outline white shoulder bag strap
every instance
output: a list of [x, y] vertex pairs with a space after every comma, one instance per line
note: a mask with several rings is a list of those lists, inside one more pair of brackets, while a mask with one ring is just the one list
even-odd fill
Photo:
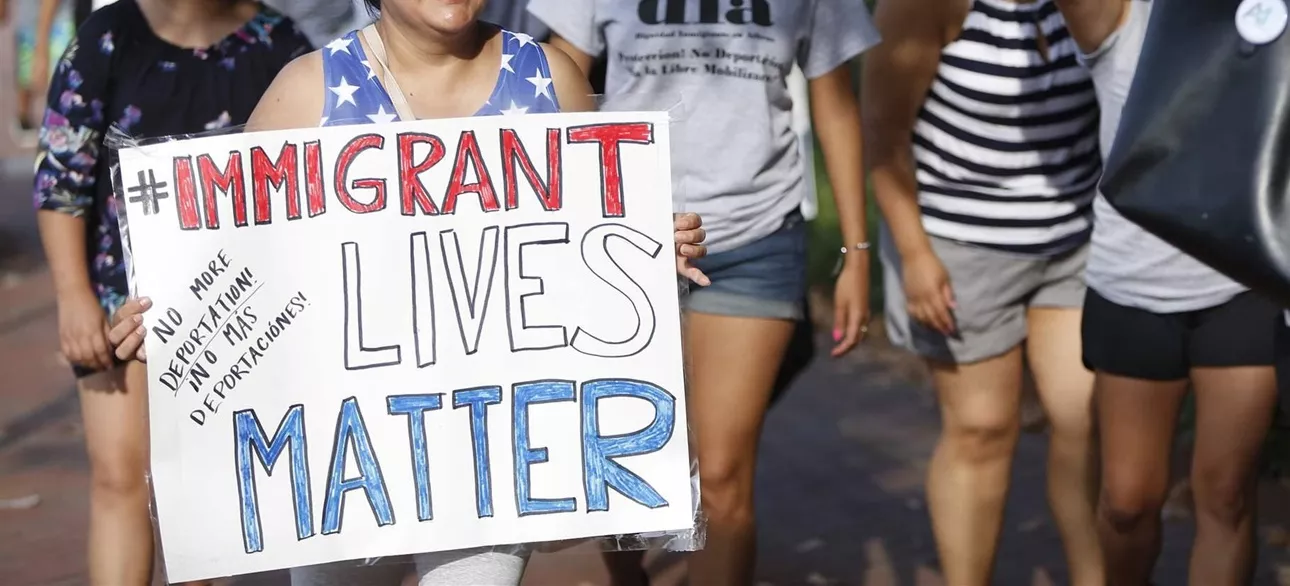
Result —
[[368, 46], [370, 53], [382, 70], [382, 83], [392, 102], [400, 121], [413, 121], [417, 119], [389, 67], [386, 58], [386, 52], [381, 38], [375, 24], [370, 24], [362, 30], [362, 35]]

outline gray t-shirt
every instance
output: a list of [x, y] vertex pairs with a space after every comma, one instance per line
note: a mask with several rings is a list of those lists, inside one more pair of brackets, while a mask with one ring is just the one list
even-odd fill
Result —
[[[1160, 313], [1193, 311], [1218, 306], [1247, 289], [1127, 220], [1099, 194], [1094, 203], [1095, 222], [1086, 272], [1087, 285], [1113, 303]], [[1109, 153], [1117, 132], [1123, 108], [1135, 74], [1146, 34], [1152, 5], [1151, 1], [1133, 0], [1128, 5], [1129, 12], [1122, 27], [1095, 51], [1084, 58], [1091, 71], [1101, 110], [1100, 142], [1103, 153]]]
[[278, 10], [292, 19], [300, 31], [304, 33], [315, 47], [320, 47], [353, 29], [358, 22], [356, 18], [360, 13], [366, 17], [365, 9], [359, 9], [352, 0], [266, 0], [264, 3]]
[[569, 43], [591, 55], [608, 54], [605, 110], [671, 110], [676, 123], [672, 125], [674, 189], [687, 210], [703, 215], [710, 249], [716, 253], [741, 246], [773, 233], [803, 201], [806, 187], [804, 176], [814, 170], [803, 162], [792, 125], [792, 100], [785, 81], [795, 61], [809, 80], [820, 77], [849, 61], [880, 40], [863, 0], [746, 0], [739, 2], [708, 0], [531, 0], [529, 10]]
[[488, 0], [485, 4], [482, 12], [479, 16], [479, 20], [495, 24], [511, 32], [527, 34], [538, 40], [544, 40], [550, 32], [545, 25], [530, 14], [527, 10], [528, 0]]

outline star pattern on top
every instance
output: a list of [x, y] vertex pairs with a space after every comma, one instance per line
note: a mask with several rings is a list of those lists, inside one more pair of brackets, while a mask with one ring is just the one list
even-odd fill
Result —
[[355, 92], [359, 90], [359, 86], [350, 85], [342, 75], [339, 85], [329, 88], [329, 90], [335, 94], [337, 98], [336, 107], [339, 107], [344, 104], [348, 103], [357, 107], [354, 97]]
[[506, 116], [526, 114], [529, 108], [526, 106], [522, 107], [517, 105], [515, 101], [512, 99], [508, 108], [500, 111], [502, 115]]
[[389, 113], [385, 112], [383, 105], [380, 105], [377, 112], [373, 114], [368, 114], [367, 117], [371, 122], [379, 124], [394, 122], [397, 118], [397, 113]]
[[[364, 123], [388, 124], [401, 120], [375, 63], [368, 54], [356, 31], [324, 45], [320, 53], [323, 58], [325, 107], [320, 120], [321, 125], [338, 125]], [[498, 67], [493, 87], [486, 100], [473, 114], [478, 116], [501, 115], [518, 115], [557, 112], [560, 107], [546, 55], [541, 45], [530, 36], [503, 31], [499, 60], [493, 62]]]
[[330, 54], [333, 56], [339, 52], [343, 52], [350, 55], [350, 47], [352, 40], [347, 37], [341, 37], [332, 41], [325, 46], [326, 49], [330, 50]]
[[553, 99], [550, 93], [550, 87], [552, 80], [548, 77], [544, 77], [541, 70], [537, 70], [532, 77], [525, 78], [534, 86], [534, 97], [543, 96], [549, 99]]

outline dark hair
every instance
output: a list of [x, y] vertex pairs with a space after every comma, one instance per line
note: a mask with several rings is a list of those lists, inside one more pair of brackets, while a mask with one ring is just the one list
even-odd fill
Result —
[[380, 10], [380, 0], [364, 0], [368, 11], [370, 15], [374, 17], [377, 16]]

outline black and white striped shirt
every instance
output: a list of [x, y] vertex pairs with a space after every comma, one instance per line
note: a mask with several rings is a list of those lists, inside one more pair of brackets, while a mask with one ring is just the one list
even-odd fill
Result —
[[1091, 231], [1091, 205], [1101, 170], [1098, 136], [1099, 110], [1089, 74], [1078, 60], [1078, 51], [1053, 0], [1019, 3], [1002, 0], [974, 0], [959, 37], [943, 49], [940, 66], [915, 126], [913, 138], [923, 222], [929, 235], [1019, 253], [1054, 254], [1086, 243]]

